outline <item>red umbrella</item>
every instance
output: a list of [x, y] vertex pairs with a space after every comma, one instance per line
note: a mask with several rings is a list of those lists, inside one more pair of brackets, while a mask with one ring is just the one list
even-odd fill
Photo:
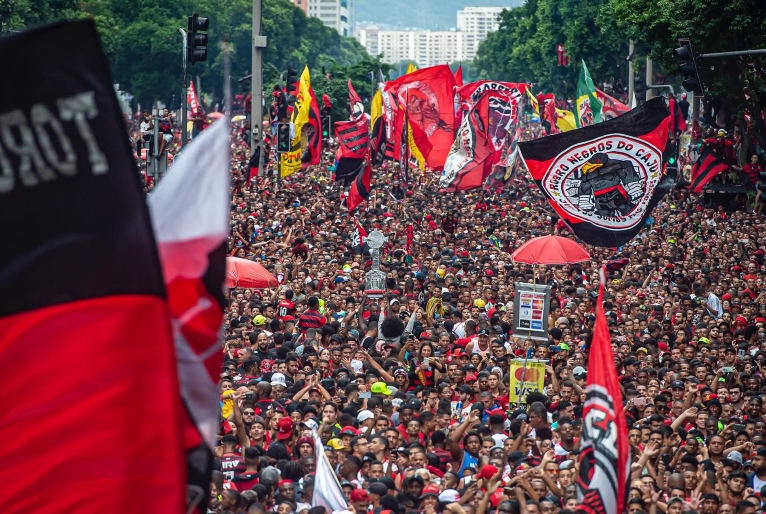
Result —
[[570, 239], [558, 236], [547, 236], [539, 237], [529, 240], [512, 253], [511, 257], [514, 262], [518, 262], [536, 265], [562, 265], [586, 261], [590, 260], [590, 255], [584, 248], [574, 241]]
[[227, 257], [226, 262], [226, 288], [233, 288], [239, 287], [246, 288], [262, 289], [278, 286], [278, 281], [272, 274], [261, 265], [255, 262], [246, 259], [233, 257]]

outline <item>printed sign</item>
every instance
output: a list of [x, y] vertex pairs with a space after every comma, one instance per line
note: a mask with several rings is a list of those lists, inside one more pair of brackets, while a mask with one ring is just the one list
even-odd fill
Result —
[[514, 336], [540, 340], [548, 340], [548, 325], [550, 290], [550, 286], [521, 283], [515, 283], [513, 330]]
[[526, 402], [527, 395], [531, 392], [542, 392], [544, 387], [545, 371], [546, 360], [525, 360], [521, 359], [511, 361], [510, 368], [510, 378], [509, 403], [521, 404]]

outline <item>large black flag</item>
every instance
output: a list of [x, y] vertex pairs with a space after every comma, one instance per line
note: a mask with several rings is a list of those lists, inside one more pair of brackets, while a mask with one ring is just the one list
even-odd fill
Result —
[[[185, 504], [182, 434], [182, 413], [163, 276], [151, 224], [121, 112], [93, 20], [54, 25], [0, 38], [0, 221], [0, 369], [6, 401], [0, 414], [0, 482], [10, 485], [0, 491], [0, 504], [15, 512], [125, 512], [151, 497], [153, 512], [184, 512]], [[48, 380], [56, 385], [30, 395], [30, 380]], [[55, 433], [56, 444], [40, 444]], [[33, 348], [45, 348], [40, 354], [30, 359]]]
[[653, 208], [672, 187], [672, 179], [663, 175], [663, 152], [667, 142], [670, 113], [662, 98], [656, 98], [617, 118], [576, 130], [554, 135], [519, 145], [522, 156], [530, 173], [552, 206], [580, 239], [595, 246], [613, 247], [625, 244], [639, 232]]

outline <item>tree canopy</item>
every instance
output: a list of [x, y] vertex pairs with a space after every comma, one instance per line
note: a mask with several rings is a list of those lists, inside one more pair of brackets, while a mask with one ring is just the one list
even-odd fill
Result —
[[[627, 67], [628, 41], [618, 29], [606, 8], [608, 0], [528, 0], [525, 4], [502, 12], [499, 30], [489, 35], [479, 48], [475, 62], [479, 77], [533, 83], [537, 89], [551, 91], [559, 95], [573, 95], [581, 60], [585, 61], [592, 76], [597, 84], [601, 82], [615, 83], [620, 78], [624, 84], [627, 78]], [[570, 60], [570, 66], [558, 66], [556, 46], [563, 43]]]
[[[231, 73], [235, 90], [239, 78], [249, 75], [251, 67], [251, 38], [252, 0], [176, 0], [172, 2], [156, 0], [0, 0], [0, 14], [5, 32], [60, 20], [92, 17], [96, 24], [116, 82], [120, 84], [122, 90], [130, 92], [141, 105], [148, 105], [155, 100], [180, 102], [182, 72], [181, 63], [182, 41], [177, 28], [186, 28], [188, 16], [196, 12], [210, 20], [208, 61], [189, 66], [190, 77], [200, 76], [203, 91], [211, 95], [214, 101], [220, 101], [223, 89], [223, 56], [221, 44], [227, 38], [231, 49]], [[316, 77], [323, 66], [340, 70], [363, 62], [370, 66], [369, 71], [377, 71], [381, 61], [371, 58], [356, 40], [342, 36], [315, 18], [309, 18], [289, 0], [263, 0], [262, 15], [263, 25], [262, 32], [268, 39], [268, 45], [263, 52], [264, 89], [276, 83], [289, 64], [299, 70], [307, 63]]]

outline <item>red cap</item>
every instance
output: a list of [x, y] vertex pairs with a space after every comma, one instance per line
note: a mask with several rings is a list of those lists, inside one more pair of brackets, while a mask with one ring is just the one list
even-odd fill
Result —
[[465, 382], [476, 381], [477, 379], [477, 378], [476, 374], [470, 374], [466, 376], [465, 381]]
[[658, 348], [663, 351], [667, 351], [668, 349], [668, 344], [665, 342], [658, 342]]
[[283, 486], [281, 485], [293, 484], [293, 481], [289, 479], [282, 479], [284, 480], [280, 480], [277, 485], [279, 487]]
[[368, 492], [366, 490], [357, 488], [351, 492], [350, 498], [352, 502], [363, 501], [370, 501], [370, 497]]
[[286, 323], [290, 321], [295, 321], [296, 319], [292, 316], [289, 315], [282, 317], [282, 321]]
[[486, 269], [485, 272], [486, 276], [493, 276], [494, 273], [493, 272], [491, 269]]
[[354, 436], [358, 436], [359, 435], [359, 431], [353, 427], [351, 426], [346, 426], [341, 429], [340, 435], [349, 434]]
[[735, 324], [747, 324], [747, 320], [745, 317], [741, 316], [737, 316], [735, 320]]
[[755, 319], [755, 323], [766, 323], [766, 318], [758, 317]]
[[277, 428], [277, 439], [282, 440], [286, 440], [292, 437], [293, 433], [294, 424], [291, 418], [287, 417], [283, 417], [278, 421]]
[[480, 477], [486, 480], [488, 480], [497, 473], [498, 469], [498, 468], [492, 465], [487, 465], [483, 466], [480, 473]]

